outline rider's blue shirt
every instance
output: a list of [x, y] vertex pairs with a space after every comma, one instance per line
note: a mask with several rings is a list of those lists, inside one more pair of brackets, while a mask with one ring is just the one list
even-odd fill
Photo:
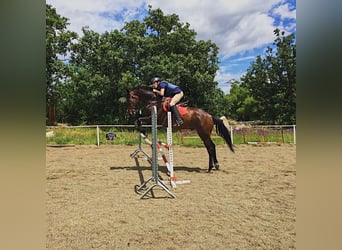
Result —
[[181, 92], [182, 91], [179, 86], [173, 84], [165, 81], [161, 81], [157, 89], [159, 90], [164, 88], [165, 89], [164, 96], [167, 97], [172, 97], [177, 94]]

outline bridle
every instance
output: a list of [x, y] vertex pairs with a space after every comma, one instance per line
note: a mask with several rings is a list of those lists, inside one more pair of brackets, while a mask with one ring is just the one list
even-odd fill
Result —
[[[137, 113], [138, 109], [137, 110], [138, 103], [144, 103], [144, 102], [141, 97], [134, 92], [134, 94], [130, 94], [129, 101], [129, 106], [127, 110], [128, 115], [132, 115]], [[143, 105], [139, 110], [151, 110], [153, 106], [158, 105], [159, 102], [158, 99], [154, 99], [156, 100], [152, 100]]]

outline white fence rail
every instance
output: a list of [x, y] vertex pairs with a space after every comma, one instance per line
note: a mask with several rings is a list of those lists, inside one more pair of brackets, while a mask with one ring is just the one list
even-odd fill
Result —
[[[230, 125], [230, 129], [232, 141], [234, 144], [234, 137], [238, 135], [238, 134], [242, 135], [243, 139], [243, 143], [248, 143], [250, 144], [259, 143], [254, 141], [249, 141], [250, 135], [254, 133], [258, 137], [262, 138], [262, 142], [267, 142], [273, 143], [267, 140], [271, 132], [277, 131], [281, 133], [282, 137], [282, 142], [287, 143], [291, 143], [296, 144], [296, 125], [254, 125], [250, 126], [234, 125]], [[134, 129], [134, 125], [85, 125], [81, 126], [46, 126], [46, 130], [61, 129], [61, 128], [65, 129], [86, 128], [96, 128], [96, 143], [98, 147], [100, 144], [100, 128], [123, 128], [121, 129], [129, 128]], [[293, 141], [289, 142], [284, 140], [283, 134], [284, 130], [287, 134], [289, 129], [293, 134]], [[143, 127], [151, 127], [151, 125], [143, 125]], [[197, 135], [194, 131], [194, 136], [198, 136]], [[182, 137], [187, 138], [184, 134]]]
[[[67, 126], [61, 125], [63, 126], [46, 126], [46, 129], [52, 129], [50, 130], [57, 129], [62, 129], [60, 128], [67, 129], [86, 128], [96, 128], [96, 143], [98, 147], [100, 144], [100, 128], [132, 128], [132, 129], [136, 126], [132, 125], [89, 125], [71, 126]], [[142, 127], [151, 127], [151, 125], [142, 125]]]

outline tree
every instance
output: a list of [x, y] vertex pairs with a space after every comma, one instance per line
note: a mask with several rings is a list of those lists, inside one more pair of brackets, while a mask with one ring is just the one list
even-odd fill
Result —
[[[57, 90], [59, 84], [63, 83], [63, 79], [65, 75], [66, 66], [64, 62], [57, 58], [60, 55], [66, 55], [70, 50], [70, 46], [72, 39], [77, 39], [77, 34], [66, 30], [66, 26], [68, 25], [68, 19], [61, 16], [57, 14], [56, 10], [50, 5], [46, 3], [46, 92], [47, 116], [52, 115], [50, 111], [55, 109], [55, 106], [59, 97]], [[54, 119], [50, 119], [50, 125], [53, 125]]]
[[285, 32], [281, 32], [277, 29], [273, 32], [276, 36], [274, 43], [275, 48], [269, 47], [267, 48], [266, 55], [263, 60], [261, 56], [257, 56], [256, 61], [251, 64], [247, 71], [246, 75], [241, 78], [242, 82], [241, 86], [248, 89], [250, 95], [255, 101], [258, 111], [258, 119], [276, 124], [279, 123], [288, 124], [295, 123], [296, 119], [296, 47], [294, 37], [294, 33], [285, 37]]
[[249, 91], [245, 86], [241, 86], [241, 82], [235, 81], [231, 83], [230, 93], [225, 96], [227, 104], [227, 113], [228, 111], [227, 117], [230, 117], [232, 119], [242, 121], [249, 121], [258, 119], [257, 113], [258, 109], [257, 104], [253, 97], [250, 95]]
[[196, 40], [196, 32], [190, 28], [189, 24], [180, 23], [178, 15], [164, 15], [160, 9], [153, 10], [150, 5], [149, 14], [142, 22], [136, 20], [126, 23], [122, 29], [99, 34], [86, 27], [82, 29], [83, 34], [76, 43], [71, 44], [70, 60], [65, 71], [65, 79], [59, 90], [64, 96], [63, 120], [73, 124], [90, 123], [125, 123], [125, 99], [128, 89], [138, 85], [150, 84], [150, 79], [154, 76], [160, 76], [164, 79], [179, 84], [186, 94], [185, 100], [189, 101], [192, 106], [197, 106], [212, 112], [219, 113], [224, 106], [223, 92], [217, 88], [217, 84], [214, 79], [218, 66], [218, 47], [210, 41]]
[[196, 40], [196, 32], [192, 29], [188, 23], [184, 24], [180, 23], [178, 16], [174, 14], [165, 16], [160, 9], [153, 10], [150, 5], [149, 14], [144, 20], [147, 37], [144, 46], [145, 56], [141, 61], [140, 74], [141, 72], [141, 78], [148, 82], [151, 77], [157, 75], [177, 84], [184, 90], [186, 99], [193, 105], [209, 110], [217, 110], [216, 103], [212, 101], [218, 91], [217, 84], [214, 80], [215, 75], [218, 68], [218, 46], [210, 41]]

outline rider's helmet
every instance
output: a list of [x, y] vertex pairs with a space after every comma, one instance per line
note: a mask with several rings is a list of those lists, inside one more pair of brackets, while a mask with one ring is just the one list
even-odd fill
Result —
[[154, 77], [151, 79], [151, 83], [153, 83], [157, 81], [158, 82], [160, 82], [162, 80], [158, 77]]

